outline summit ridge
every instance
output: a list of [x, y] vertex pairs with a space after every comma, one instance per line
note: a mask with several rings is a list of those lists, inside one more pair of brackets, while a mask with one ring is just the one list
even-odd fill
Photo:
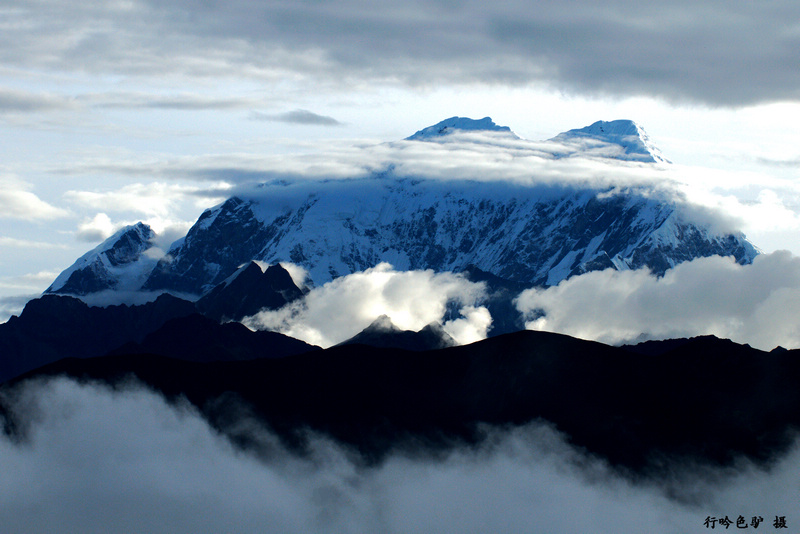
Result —
[[[732, 256], [741, 264], [750, 263], [759, 252], [740, 232], [720, 233], [705, 223], [688, 221], [675, 199], [636, 186], [616, 194], [601, 186], [552, 183], [524, 184], [504, 179], [502, 169], [481, 179], [408, 177], [391, 170], [379, 175], [323, 180], [284, 180], [244, 190], [203, 213], [184, 237], [174, 242], [163, 259], [157, 262], [145, 253], [154, 234], [145, 224], [126, 229], [88, 253], [60, 275], [47, 292], [83, 295], [106, 289], [138, 290], [188, 295], [200, 298], [251, 261], [275, 264], [294, 264], [308, 271], [313, 286], [387, 262], [396, 269], [462, 272], [472, 267], [515, 284], [550, 287], [574, 275], [605, 269], [622, 270], [648, 268], [658, 276], [681, 262], [714, 255]], [[632, 120], [601, 121], [554, 136], [552, 160], [584, 154], [644, 164], [666, 162], [642, 128]], [[453, 116], [414, 134], [407, 140], [448, 139], [453, 131], [496, 132], [518, 139], [507, 126], [499, 126], [489, 117], [477, 120]], [[125, 262], [115, 265], [112, 259], [119, 257]]]
[[456, 131], [486, 131], [507, 133], [516, 138], [517, 136], [513, 133], [509, 127], [496, 125], [490, 117], [485, 117], [477, 120], [464, 117], [453, 116], [434, 125], [425, 128], [406, 138], [407, 141], [414, 140], [429, 140], [448, 135]]
[[623, 159], [652, 163], [669, 163], [658, 148], [654, 145], [645, 131], [641, 126], [632, 120], [623, 119], [610, 121], [598, 121], [584, 128], [574, 129], [562, 133], [551, 139], [551, 141], [570, 144], [585, 142], [593, 142], [622, 147], [622, 152], [614, 156]]

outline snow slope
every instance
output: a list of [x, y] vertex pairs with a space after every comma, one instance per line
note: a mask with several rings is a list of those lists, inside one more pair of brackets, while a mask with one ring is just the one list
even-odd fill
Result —
[[45, 292], [78, 295], [85, 295], [106, 290], [130, 291], [139, 290], [158, 261], [147, 256], [145, 252], [152, 247], [152, 240], [155, 236], [153, 230], [146, 224], [140, 222], [134, 225], [124, 227], [78, 259], [74, 264], [62, 272]]
[[553, 186], [528, 186], [504, 182], [446, 181], [399, 178], [384, 175], [365, 179], [265, 184], [249, 197], [235, 197], [204, 213], [183, 241], [168, 252], [173, 261], [160, 263], [144, 286], [149, 290], [167, 289], [188, 292], [205, 292], [235, 271], [243, 262], [255, 259], [268, 263], [291, 262], [307, 269], [315, 285], [389, 261], [398, 270], [427, 269], [438, 271], [461, 271], [472, 265], [503, 278], [532, 285], [553, 285], [572, 275], [603, 268], [632, 269], [646, 266], [659, 273], [685, 260], [716, 254], [736, 256], [738, 262], [749, 263], [758, 252], [742, 235], [715, 235], [708, 229], [683, 220], [677, 206], [644, 194], [599, 195], [599, 191]]
[[612, 121], [598, 121], [587, 127], [567, 131], [551, 139], [551, 141], [568, 145], [574, 147], [579, 154], [592, 150], [599, 152], [605, 150], [609, 156], [619, 159], [655, 163], [670, 163], [663, 156], [658, 148], [650, 141], [649, 137], [642, 127], [633, 121], [629, 120], [616, 120]]
[[[758, 252], [741, 234], [719, 234], [706, 225], [690, 220], [675, 201], [638, 185], [618, 190], [561, 184], [527, 185], [482, 175], [481, 181], [454, 178], [436, 179], [396, 174], [391, 168], [364, 178], [328, 180], [276, 180], [242, 192], [202, 214], [187, 235], [174, 243], [165, 259], [156, 263], [144, 254], [153, 232], [143, 224], [125, 229], [79, 259], [74, 265], [61, 274], [48, 291], [82, 295], [108, 289], [170, 291], [200, 297], [251, 261], [294, 263], [308, 270], [314, 285], [388, 261], [398, 270], [462, 271], [472, 266], [501, 278], [526, 285], [554, 285], [574, 274], [607, 268], [634, 269], [646, 266], [658, 274], [681, 262], [710, 255], [733, 255], [739, 263], [749, 263]], [[628, 168], [667, 162], [637, 123], [620, 119], [566, 132], [536, 146], [548, 153], [544, 159], [556, 166], [561, 158], [579, 156], [621, 159]], [[426, 141], [445, 143], [465, 141], [453, 132], [481, 132], [518, 139], [508, 127], [496, 125], [489, 117], [477, 120], [454, 116], [408, 136], [404, 146]]]
[[457, 131], [487, 131], [507, 133], [514, 138], [518, 137], [506, 126], [497, 126], [489, 116], [478, 120], [462, 117], [455, 116], [444, 120], [434, 125], [425, 128], [406, 138], [406, 140], [429, 140], [438, 138], [448, 135]]

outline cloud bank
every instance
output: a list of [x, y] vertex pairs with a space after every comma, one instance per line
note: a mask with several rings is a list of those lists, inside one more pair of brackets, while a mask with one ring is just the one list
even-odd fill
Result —
[[598, 533], [639, 532], [664, 533], [701, 531], [705, 517], [764, 516], [766, 529], [777, 516], [785, 516], [791, 529], [796, 523], [796, 490], [800, 482], [800, 454], [796, 448], [768, 472], [742, 462], [733, 470], [677, 466], [670, 479], [633, 482], [616, 474], [600, 461], [571, 448], [549, 427], [534, 424], [509, 430], [487, 428], [488, 439], [481, 447], [457, 449], [437, 457], [396, 453], [379, 465], [366, 466], [338, 444], [312, 436], [310, 455], [300, 458], [286, 451], [267, 430], [250, 421], [242, 430], [263, 446], [259, 455], [237, 449], [213, 429], [190, 407], [166, 403], [162, 397], [132, 384], [118, 389], [60, 379], [43, 382], [28, 382], [2, 398], [24, 430], [22, 439], [0, 434], [0, 461], [4, 467], [0, 485], [0, 518], [5, 532], [278, 532], [594, 532]]
[[[312, 344], [327, 347], [346, 340], [360, 332], [381, 315], [387, 315], [400, 329], [417, 331], [433, 322], [441, 322], [446, 332], [461, 344], [484, 339], [491, 324], [491, 315], [479, 303], [485, 296], [485, 284], [471, 282], [462, 276], [451, 273], [435, 273], [431, 270], [398, 272], [385, 262], [373, 268], [337, 278], [321, 287], [312, 289], [302, 300], [293, 302], [276, 311], [265, 311], [241, 321], [251, 328], [277, 331]], [[456, 317], [450, 317], [452, 310], [457, 310]]]
[[526, 290], [518, 297], [517, 306], [526, 318], [526, 329], [552, 331], [611, 344], [651, 339], [677, 338], [711, 334], [768, 351], [779, 345], [789, 348], [800, 348], [800, 328], [796, 319], [800, 314], [800, 259], [785, 251], [757, 256], [752, 265], [739, 265], [731, 258], [715, 257], [701, 258], [680, 264], [658, 279], [645, 270], [592, 272], [568, 279], [551, 288]]
[[741, 0], [732, 0], [722, 5], [708, 0], [659, 4], [614, 0], [600, 4], [586, 0], [567, 3], [545, 2], [534, 9], [520, 0], [492, 3], [469, 0], [410, 1], [378, 11], [366, 0], [339, 0], [333, 3], [232, 1], [224, 3], [188, 3], [183, 0], [88, 3], [79, 8], [62, 0], [36, 4], [15, 0], [4, 6], [5, 23], [0, 41], [0, 62], [15, 67], [118, 74], [136, 77], [168, 76], [173, 78], [244, 77], [263, 81], [294, 80], [301, 86], [352, 88], [369, 82], [416, 87], [443, 84], [540, 84], [573, 93], [625, 96], [643, 95], [715, 105], [740, 106], [758, 102], [797, 99], [800, 75], [795, 67], [798, 33], [794, 23], [800, 16], [800, 9], [795, 2], [779, 1], [763, 5]]
[[[122, 177], [159, 178], [159, 182], [130, 184], [115, 192], [68, 191], [65, 198], [72, 203], [100, 210], [115, 209], [142, 212], [150, 221], [164, 217], [179, 204], [195, 203], [204, 207], [235, 194], [252, 195], [252, 184], [298, 182], [390, 176], [412, 179], [494, 181], [533, 186], [550, 186], [631, 192], [654, 196], [679, 205], [686, 219], [725, 233], [743, 231], [769, 250], [790, 246], [800, 225], [796, 205], [800, 200], [800, 191], [794, 181], [774, 178], [769, 179], [746, 172], [723, 171], [691, 166], [641, 163], [616, 159], [622, 149], [619, 145], [594, 142], [587, 148], [569, 142], [525, 140], [494, 132], [458, 132], [432, 142], [400, 141], [376, 144], [329, 141], [297, 154], [236, 154], [174, 157], [152, 154], [145, 158], [131, 154], [83, 159], [56, 171], [67, 176], [115, 174]], [[173, 182], [194, 179], [196, 186]]]

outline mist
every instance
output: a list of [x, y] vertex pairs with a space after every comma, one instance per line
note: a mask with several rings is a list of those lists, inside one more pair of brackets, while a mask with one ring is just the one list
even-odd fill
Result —
[[800, 487], [800, 450], [796, 447], [767, 471], [742, 461], [733, 469], [675, 465], [670, 475], [658, 480], [628, 477], [614, 471], [603, 462], [569, 446], [559, 434], [544, 423], [488, 431], [482, 446], [457, 448], [435, 456], [417, 451], [396, 451], [378, 465], [366, 465], [353, 452], [321, 436], [311, 436], [309, 453], [303, 457], [286, 451], [268, 429], [243, 415], [236, 431], [248, 433], [260, 452], [237, 449], [186, 403], [168, 403], [161, 396], [134, 383], [116, 388], [58, 378], [24, 383], [1, 394], [10, 419], [17, 423], [17, 433], [0, 437], [0, 517], [4, 532], [406, 532], [644, 532], [661, 533], [701, 531], [705, 517], [763, 516], [765, 531], [777, 516], [784, 516], [790, 529], [800, 517], [792, 516]]

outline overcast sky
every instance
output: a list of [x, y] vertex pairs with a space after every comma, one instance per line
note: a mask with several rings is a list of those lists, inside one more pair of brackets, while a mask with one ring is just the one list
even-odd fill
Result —
[[525, 139], [539, 141], [598, 120], [633, 119], [643, 126], [673, 166], [669, 176], [688, 185], [693, 199], [731, 212], [754, 243], [767, 251], [786, 248], [800, 255], [800, 188], [796, 185], [800, 153], [800, 4], [789, 1], [709, 1], [650, 3], [625, 0], [558, 2], [427, 0], [376, 4], [364, 1], [234, 1], [136, 0], [70, 2], [62, 0], [6, 0], [0, 8], [0, 306], [11, 309], [46, 288], [60, 271], [120, 226], [142, 220], [152, 225], [166, 243], [180, 236], [204, 209], [224, 199], [230, 188], [305, 161], [373, 161], [378, 143], [397, 140], [449, 116], [490, 117]]

